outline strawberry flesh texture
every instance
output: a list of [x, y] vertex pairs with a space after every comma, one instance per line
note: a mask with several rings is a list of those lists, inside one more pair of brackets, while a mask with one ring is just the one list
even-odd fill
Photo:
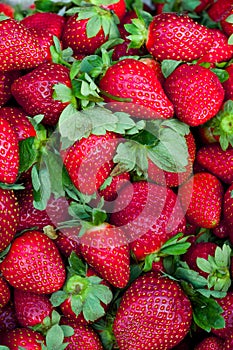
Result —
[[2, 308], [9, 302], [10, 298], [10, 289], [8, 284], [0, 275], [0, 308]]
[[233, 99], [233, 64], [229, 64], [225, 69], [229, 76], [227, 80], [222, 83], [223, 89], [224, 87], [225, 95], [225, 100], [229, 100]]
[[12, 96], [11, 90], [11, 86], [14, 80], [18, 78], [20, 75], [19, 71], [12, 71], [8, 72], [0, 72], [0, 107], [4, 106], [11, 98]]
[[45, 339], [44, 338], [40, 333], [35, 331], [28, 328], [17, 328], [9, 331], [4, 334], [1, 340], [1, 344], [7, 346], [12, 350], [17, 350], [21, 347], [26, 349], [29, 350], [41, 350], [41, 344], [40, 342], [44, 343]]
[[192, 313], [191, 305], [189, 300], [180, 287], [178, 283], [165, 277], [161, 278], [161, 275], [155, 272], [151, 272], [137, 278], [126, 291], [121, 300], [113, 325], [113, 331], [118, 345], [121, 350], [133, 348], [139, 350], [146, 349], [154, 349], [158, 350], [171, 349], [183, 339], [188, 332], [191, 323]]
[[231, 242], [233, 242], [233, 197], [232, 193], [233, 189], [233, 184], [231, 184], [226, 190], [224, 195], [223, 210], [224, 217], [226, 221], [227, 225], [229, 229], [229, 237]]
[[203, 339], [200, 343], [195, 346], [194, 350], [223, 350], [223, 347], [224, 343], [222, 339], [214, 336], [207, 336], [207, 337]]

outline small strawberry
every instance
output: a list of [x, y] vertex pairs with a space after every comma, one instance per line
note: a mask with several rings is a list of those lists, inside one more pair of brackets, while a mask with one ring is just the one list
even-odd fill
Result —
[[13, 190], [1, 189], [0, 190], [0, 203], [1, 207], [0, 216], [1, 221], [0, 230], [0, 252], [4, 250], [10, 244], [14, 237], [16, 233], [18, 227], [19, 215], [19, 208], [17, 199]]
[[0, 72], [0, 107], [4, 106], [10, 99], [12, 97], [11, 90], [11, 86], [14, 80], [18, 78], [20, 75], [19, 71], [12, 71], [8, 72]]
[[34, 116], [38, 114], [45, 114], [42, 123], [50, 125], [55, 125], [57, 122], [61, 112], [67, 106], [68, 102], [63, 102], [53, 99], [54, 85], [59, 84], [63, 84], [70, 88], [71, 88], [71, 82], [69, 76], [69, 69], [60, 64], [47, 62], [41, 65], [19, 78], [15, 80], [11, 87], [12, 94], [21, 107], [31, 116]]
[[140, 350], [146, 348], [160, 350], [171, 349], [181, 341], [189, 331], [192, 317], [192, 312], [191, 303], [177, 282], [155, 272], [149, 272], [137, 278], [126, 291], [121, 300], [113, 325], [113, 331], [118, 345], [120, 349], [135, 349]]
[[40, 64], [44, 61], [44, 56], [40, 46], [36, 38], [32, 35], [30, 31], [19, 22], [11, 18], [3, 17], [0, 21], [0, 35], [1, 39], [0, 56], [0, 65], [3, 72], [15, 70], [18, 70], [34, 68]]
[[41, 350], [42, 346], [45, 342], [44, 338], [40, 333], [28, 328], [17, 328], [6, 332], [3, 336], [1, 340], [1, 344], [7, 346], [12, 350], [17, 350], [21, 348], [29, 350]]
[[6, 331], [14, 329], [19, 326], [17, 318], [16, 319], [15, 309], [12, 301], [11, 300], [2, 308], [0, 308], [0, 340], [3, 333], [4, 334]]
[[21, 327], [32, 327], [39, 324], [43, 321], [45, 317], [50, 316], [53, 308], [48, 296], [46, 295], [41, 295], [36, 293], [24, 291], [16, 288], [14, 290], [14, 305], [17, 319]]
[[179, 232], [185, 231], [185, 223], [184, 214], [176, 194], [169, 188], [144, 181], [139, 181], [132, 183], [128, 183], [122, 188], [116, 201], [110, 218], [110, 222], [115, 225], [122, 228], [126, 233], [130, 242], [130, 246], [133, 254], [137, 260], [143, 260], [146, 256], [159, 250], [165, 242]]
[[166, 80], [164, 86], [165, 91], [168, 97], [173, 103], [177, 118], [191, 126], [197, 126], [202, 124], [216, 115], [220, 109], [224, 98], [224, 90], [217, 76], [207, 68], [195, 64], [195, 65], [182, 64], [175, 69]]
[[13, 241], [10, 250], [3, 261], [0, 266], [1, 271], [5, 279], [14, 287], [25, 291], [29, 291], [41, 294], [48, 294], [60, 289], [64, 284], [66, 276], [64, 265], [58, 250], [54, 242], [41, 232], [36, 230], [32, 231], [27, 231]]
[[208, 336], [205, 338], [195, 346], [194, 350], [223, 350], [223, 346], [224, 344], [222, 339], [218, 337], [214, 336]]
[[167, 119], [172, 117], [174, 112], [172, 104], [168, 99], [164, 92], [162, 87], [152, 68], [135, 59], [129, 58], [125, 58], [109, 67], [104, 75], [99, 82], [99, 86], [106, 102], [114, 102], [114, 99], [128, 99], [128, 102], [116, 102], [116, 108], [123, 108], [123, 110], [128, 111], [135, 116], [148, 119], [159, 118]]
[[2, 1], [0, 4], [0, 13], [1, 13], [11, 18], [14, 18], [14, 14], [15, 10], [14, 9], [11, 5], [3, 3]]
[[9, 302], [10, 298], [10, 289], [8, 284], [0, 275], [0, 307], [1, 309]]
[[182, 184], [179, 190], [179, 196], [184, 210], [185, 210], [187, 219], [190, 223], [204, 228], [214, 228], [219, 224], [221, 216], [221, 212], [223, 200], [223, 187], [220, 181], [217, 177], [207, 172], [201, 172], [193, 175], [186, 183]]

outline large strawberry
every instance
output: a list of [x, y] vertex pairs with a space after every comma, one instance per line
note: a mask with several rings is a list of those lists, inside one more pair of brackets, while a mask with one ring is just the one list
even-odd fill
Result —
[[186, 212], [186, 216], [189, 222], [196, 225], [200, 227], [208, 228], [212, 228], [216, 227], [219, 223], [221, 218], [221, 214], [223, 201], [223, 188], [222, 184], [219, 179], [215, 176], [207, 172], [201, 172], [193, 175], [188, 181], [181, 185], [179, 192], [179, 196], [183, 207]]
[[196, 64], [194, 65], [182, 64], [175, 69], [168, 77], [164, 85], [165, 92], [173, 104], [177, 118], [191, 126], [197, 126], [202, 124], [216, 115], [220, 109], [224, 98], [224, 90], [217, 76], [209, 69]]
[[15, 80], [11, 87], [12, 94], [21, 107], [31, 116], [34, 116], [38, 114], [43, 114], [44, 116], [42, 123], [53, 125], [57, 123], [59, 116], [63, 109], [67, 106], [68, 102], [63, 102], [53, 99], [54, 85], [59, 84], [65, 85], [69, 88], [71, 88], [71, 81], [69, 75], [69, 69], [59, 64], [46, 62], [33, 70], [19, 78]]
[[162, 118], [167, 119], [172, 117], [174, 112], [172, 103], [167, 98], [161, 85], [152, 68], [146, 65], [142, 62], [132, 58], [125, 58], [109, 67], [104, 75], [99, 82], [99, 86], [106, 102], [116, 102], [116, 108], [122, 109], [137, 117], [149, 119], [152, 118]]
[[42, 232], [34, 230], [35, 231], [27, 231], [13, 241], [10, 250], [3, 261], [0, 266], [1, 271], [6, 280], [13, 286], [22, 290], [34, 292], [41, 294], [49, 294], [59, 289], [63, 286], [66, 276], [64, 264], [58, 250], [53, 241], [44, 234]]
[[1, 340], [1, 344], [7, 346], [12, 350], [17, 350], [21, 348], [29, 350], [41, 350], [42, 346], [45, 342], [44, 338], [40, 333], [28, 328], [17, 328], [7, 332], [3, 335]]
[[189, 331], [192, 317], [192, 312], [191, 303], [177, 282], [157, 273], [151, 272], [137, 278], [126, 291], [121, 300], [113, 325], [113, 331], [119, 348], [123, 350], [135, 349], [139, 350], [146, 349], [166, 350], [171, 349], [181, 341]]
[[1, 189], [0, 190], [0, 204], [1, 208], [0, 215], [1, 220], [0, 231], [0, 251], [3, 251], [10, 243], [13, 239], [16, 233], [18, 227], [19, 215], [19, 208], [17, 199], [13, 190]]
[[126, 232], [133, 253], [137, 260], [142, 260], [149, 254], [158, 251], [167, 240], [179, 232], [184, 232], [185, 224], [184, 213], [180, 205], [179, 200], [174, 192], [169, 188], [144, 181], [140, 181], [132, 183], [128, 183], [120, 190], [118, 198], [115, 201], [113, 211], [110, 217], [110, 222], [115, 225], [120, 227]]
[[7, 71], [27, 69], [33, 68], [41, 64], [44, 60], [44, 55], [39, 44], [38, 40], [32, 35], [30, 31], [19, 22], [14, 19], [9, 18], [2, 16], [0, 23], [0, 35], [1, 39], [0, 54], [0, 62], [1, 70], [5, 72]]

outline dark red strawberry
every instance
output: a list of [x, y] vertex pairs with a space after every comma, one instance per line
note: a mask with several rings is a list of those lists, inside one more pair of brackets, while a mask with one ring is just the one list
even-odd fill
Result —
[[137, 260], [142, 260], [149, 254], [158, 251], [165, 242], [179, 232], [184, 232], [185, 226], [184, 212], [181, 208], [179, 201], [176, 195], [170, 188], [164, 187], [144, 181], [140, 181], [132, 183], [128, 183], [122, 188], [116, 201], [110, 219], [111, 223], [119, 227], [126, 232], [132, 252]]
[[32, 327], [41, 323], [44, 319], [46, 317], [50, 316], [52, 312], [53, 308], [48, 296], [46, 295], [42, 295], [32, 292], [28, 292], [14, 288], [14, 305], [17, 319], [21, 327]]
[[0, 307], [1, 309], [9, 302], [10, 298], [10, 289], [8, 284], [0, 275]]
[[14, 18], [14, 14], [15, 10], [14, 9], [11, 5], [3, 3], [2, 1], [0, 4], [0, 13], [1, 13], [11, 18]]
[[220, 221], [223, 199], [223, 187], [220, 181], [217, 177], [207, 172], [201, 172], [193, 175], [186, 183], [182, 184], [179, 190], [179, 196], [183, 207], [186, 212], [186, 216], [188, 221], [192, 224], [205, 228], [212, 228], [217, 227]]
[[13, 190], [1, 189], [0, 190], [0, 203], [1, 207], [0, 216], [0, 251], [3, 251], [10, 243], [13, 239], [16, 233], [18, 225], [19, 217], [19, 208], [17, 200], [15, 194]]
[[6, 119], [12, 127], [14, 130], [17, 136], [19, 141], [20, 141], [29, 137], [33, 137], [36, 136], [36, 132], [32, 124], [29, 120], [26, 113], [25, 114], [24, 110], [18, 107], [2, 107], [0, 110], [0, 118]]
[[230, 336], [226, 338], [224, 342], [224, 347], [223, 345], [222, 350], [231, 350], [233, 346], [233, 335], [231, 334]]
[[92, 227], [85, 232], [80, 239], [81, 245], [81, 252], [83, 257], [90, 266], [96, 270], [101, 277], [115, 287], [124, 288], [127, 284], [129, 280], [130, 268], [130, 253], [129, 246], [127, 243], [127, 238], [121, 228], [106, 223], [100, 224], [102, 225]]
[[3, 308], [0, 308], [0, 340], [2, 336], [6, 331], [14, 329], [19, 326], [17, 318], [16, 319], [15, 309], [12, 301], [8, 302]]
[[195, 64], [195, 65], [182, 64], [175, 69], [165, 81], [164, 88], [167, 95], [173, 104], [177, 118], [191, 126], [197, 126], [202, 124], [216, 115], [220, 109], [224, 98], [224, 90], [217, 76], [207, 68]]
[[100, 79], [99, 86], [106, 102], [113, 102], [118, 99], [120, 101], [124, 99], [129, 102], [116, 102], [116, 108], [122, 109], [137, 117], [145, 118], [147, 119], [162, 118], [167, 119], [172, 117], [174, 112], [172, 104], [168, 99], [164, 92], [162, 87], [152, 68], [137, 60], [130, 58], [126, 58], [114, 64], [108, 68], [104, 76]]
[[9, 72], [0, 72], [0, 107], [4, 106], [10, 99], [12, 97], [11, 90], [11, 86], [14, 80], [18, 78], [20, 75], [21, 74], [17, 71], [11, 71]]
[[200, 2], [198, 6], [195, 6], [197, 7], [193, 10], [197, 13], [199, 13], [209, 8], [215, 1], [213, 0], [201, 0], [198, 2]]
[[233, 184], [231, 184], [227, 189], [224, 195], [223, 209], [224, 217], [226, 221], [227, 225], [229, 229], [229, 237], [232, 243], [233, 241]]
[[63, 228], [60, 230], [55, 232], [56, 236], [55, 240], [54, 241], [62, 255], [66, 257], [70, 256], [73, 251], [76, 255], [81, 258], [81, 254], [80, 241], [79, 243], [80, 238], [79, 237], [80, 227], [72, 227], [70, 228]]
[[69, 88], [71, 87], [71, 82], [69, 76], [69, 69], [63, 65], [47, 62], [21, 77], [15, 80], [11, 88], [12, 93], [14, 97], [19, 104], [30, 116], [34, 116], [38, 114], [43, 114], [44, 116], [42, 123], [51, 125], [55, 125], [57, 122], [61, 112], [67, 106], [68, 102], [63, 102], [53, 99], [54, 85], [58, 84], [62, 84]]
[[222, 83], [223, 89], [224, 87], [225, 95], [225, 100], [229, 100], [233, 99], [233, 90], [232, 86], [233, 78], [233, 64], [229, 64], [225, 69], [229, 76], [227, 80]]
[[220, 23], [222, 31], [229, 37], [230, 36], [233, 34], [233, 26], [232, 22], [229, 22], [228, 19], [233, 13], [233, 3], [224, 14], [222, 18], [221, 19]]
[[66, 276], [64, 265], [58, 250], [54, 242], [41, 232], [36, 230], [32, 231], [27, 231], [13, 241], [10, 250], [3, 261], [0, 266], [1, 271], [6, 280], [14, 287], [26, 291], [35, 292], [41, 294], [48, 294], [60, 289], [64, 284]]
[[16, 328], [16, 329], [8, 331], [4, 334], [1, 340], [1, 344], [7, 346], [12, 350], [17, 350], [21, 348], [29, 350], [41, 350], [42, 344], [46, 343], [44, 338], [40, 333], [28, 328]]
[[222, 339], [218, 337], [214, 336], [208, 336], [205, 338], [199, 343], [195, 346], [194, 350], [223, 350], [223, 346], [224, 344]]
[[118, 345], [121, 350], [133, 348], [139, 350], [147, 348], [159, 350], [171, 349], [181, 341], [185, 337], [189, 330], [192, 317], [192, 308], [189, 300], [182, 290], [180, 286], [177, 282], [155, 272], [151, 272], [137, 278], [126, 291], [121, 300], [113, 325], [113, 331]]
[[232, 291], [228, 291], [225, 297], [221, 298], [217, 298], [216, 300], [223, 310], [222, 316], [224, 317], [225, 323], [225, 327], [220, 329], [212, 329], [212, 333], [221, 338], [224, 339], [228, 338], [232, 333], [233, 327], [233, 312], [232, 307], [233, 297], [233, 293]]
[[103, 189], [99, 190], [99, 195], [103, 197], [105, 201], [111, 202], [115, 200], [117, 198], [119, 189], [126, 183], [129, 181], [130, 181], [130, 176], [129, 172], [125, 172], [123, 173], [112, 177], [111, 183]]
[[216, 0], [218, 1], [214, 1], [214, 2], [208, 10], [207, 12], [210, 18], [214, 21], [219, 22], [222, 18], [226, 12], [232, 5], [232, 1], [230, 0]]
[[92, 194], [100, 188], [100, 187], [109, 176], [114, 166], [113, 160], [112, 159], [115, 154], [117, 146], [120, 140], [119, 135], [113, 132], [107, 132], [103, 135], [97, 135], [91, 134], [86, 138], [84, 137], [74, 143], [67, 151], [63, 153], [64, 164], [72, 181], [79, 191], [86, 194]]
[[44, 61], [44, 56], [40, 46], [37, 40], [31, 33], [28, 29], [19, 22], [13, 19], [10, 18], [6, 19], [2, 19], [0, 22], [0, 35], [1, 39], [0, 56], [0, 65], [3, 72], [9, 71], [16, 70], [28, 69], [36, 67]]
[[213, 229], [212, 231], [214, 235], [220, 238], [227, 238], [229, 236], [229, 232], [230, 230], [227, 223], [225, 219], [224, 218], [220, 221], [219, 225], [214, 228]]

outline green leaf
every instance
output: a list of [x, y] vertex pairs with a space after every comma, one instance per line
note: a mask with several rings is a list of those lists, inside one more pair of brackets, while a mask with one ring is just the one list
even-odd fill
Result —
[[97, 208], [93, 208], [92, 215], [92, 222], [94, 226], [97, 226], [105, 222], [107, 218], [107, 215], [105, 211], [103, 210], [101, 210]]
[[60, 290], [56, 292], [55, 292], [51, 295], [50, 300], [53, 306], [56, 307], [62, 304], [68, 297], [67, 293], [61, 290]]
[[71, 300], [71, 308], [74, 313], [78, 316], [83, 310], [83, 304], [82, 297], [79, 295], [72, 295]]
[[110, 303], [113, 297], [113, 295], [109, 287], [102, 284], [101, 285], [99, 281], [98, 284], [94, 284], [92, 288], [91, 286], [90, 293], [93, 295], [97, 298], [102, 302], [107, 305]]
[[179, 61], [170, 59], [166, 59], [161, 62], [161, 69], [164, 76], [166, 79], [182, 62], [183, 61]]
[[222, 83], [227, 80], [228, 80], [229, 76], [229, 74], [226, 70], [217, 68], [212, 68], [211, 71], [217, 75], [221, 83]]
[[59, 325], [55, 324], [57, 325], [52, 326], [47, 332], [46, 337], [46, 343], [47, 347], [51, 349], [55, 349], [60, 345], [63, 343], [64, 339], [64, 334], [62, 330]]
[[198, 288], [202, 288], [206, 286], [207, 286], [207, 280], [197, 272], [188, 268], [189, 267], [178, 267], [175, 272], [175, 276], [174, 277], [178, 279], [181, 279], [192, 284], [193, 287], [197, 289]]
[[83, 304], [83, 314], [86, 321], [95, 321], [99, 318], [103, 316], [104, 316], [105, 312], [104, 308], [102, 307], [98, 298], [95, 295], [89, 294]]
[[73, 97], [72, 93], [72, 89], [67, 86], [66, 85], [61, 83], [58, 83], [53, 86], [53, 91], [54, 89], [53, 96], [52, 94], [53, 99], [58, 100], [64, 103], [71, 102]]
[[233, 24], [233, 15], [232, 14], [228, 16], [225, 20], [227, 22]]
[[85, 263], [79, 258], [75, 252], [71, 252], [71, 254], [69, 258], [68, 259], [69, 265], [71, 269], [72, 273], [75, 273], [81, 276], [85, 277], [86, 275], [86, 270], [87, 268]]
[[228, 38], [228, 43], [229, 45], [233, 45], [233, 34], [231, 34]]
[[9, 347], [1, 345], [0, 346], [0, 350], [10, 350]]
[[29, 169], [30, 169], [32, 165], [36, 162], [37, 158], [37, 152], [34, 146], [35, 141], [35, 137], [29, 137], [19, 142], [19, 157], [20, 161], [19, 166], [19, 172], [21, 173], [25, 172]]
[[69, 337], [73, 335], [74, 335], [74, 330], [71, 326], [65, 325], [60, 325], [61, 330], [62, 329], [64, 336], [65, 337]]
[[90, 18], [87, 23], [86, 28], [87, 37], [90, 38], [95, 37], [97, 35], [101, 28], [101, 20], [99, 16], [100, 15], [95, 15]]

